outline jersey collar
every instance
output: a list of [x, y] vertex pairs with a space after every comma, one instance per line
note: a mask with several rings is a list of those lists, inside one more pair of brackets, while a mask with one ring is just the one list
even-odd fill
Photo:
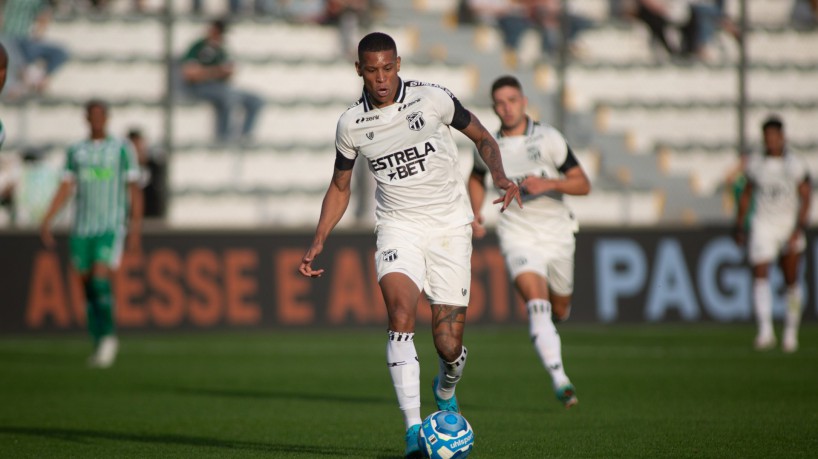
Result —
[[[406, 86], [403, 80], [399, 76], [399, 82], [398, 89], [392, 102], [401, 103], [405, 100]], [[362, 97], [364, 112], [370, 111], [376, 108], [371, 102], [368, 94], [365, 88], [362, 91]]]
[[[533, 119], [526, 115], [526, 127], [524, 133], [521, 135], [525, 136], [529, 136], [533, 131], [534, 125], [535, 123]], [[502, 131], [502, 127], [498, 129], [496, 138], [506, 137], [505, 136]]]

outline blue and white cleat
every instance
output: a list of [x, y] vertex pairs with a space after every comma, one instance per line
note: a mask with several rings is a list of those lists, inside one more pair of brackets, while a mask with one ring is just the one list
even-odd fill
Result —
[[433, 392], [436, 405], [439, 411], [448, 411], [453, 412], [460, 413], [459, 406], [457, 400], [456, 395], [454, 395], [449, 399], [443, 399], [439, 397], [437, 391], [439, 376], [434, 377]]
[[576, 392], [574, 387], [571, 383], [564, 385], [555, 390], [556, 398], [564, 405], [566, 409], [578, 404], [578, 400], [576, 396]]
[[419, 441], [419, 434], [421, 426], [419, 423], [410, 427], [407, 431], [405, 436], [406, 446], [404, 454], [404, 459], [421, 459], [424, 457], [420, 448]]

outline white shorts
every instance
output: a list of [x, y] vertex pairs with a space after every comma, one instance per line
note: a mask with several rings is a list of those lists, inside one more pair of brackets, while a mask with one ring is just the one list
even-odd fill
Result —
[[377, 228], [377, 247], [375, 259], [378, 281], [387, 273], [400, 272], [412, 279], [420, 290], [424, 291], [430, 303], [457, 306], [468, 306], [470, 295], [472, 243], [472, 229], [470, 224], [442, 230], [419, 228], [398, 228], [393, 225], [382, 225]]
[[[761, 264], [770, 263], [777, 259], [779, 255], [789, 254], [787, 245], [795, 225], [768, 224], [753, 222], [749, 236], [748, 253], [748, 257], [751, 265], [755, 266]], [[806, 239], [802, 231], [796, 242], [795, 253], [802, 253], [806, 248]]]
[[506, 261], [506, 266], [512, 279], [526, 272], [533, 272], [547, 279], [550, 290], [555, 294], [562, 296], [568, 296], [573, 293], [574, 273], [575, 238], [572, 231], [558, 236], [504, 228], [498, 228], [501, 249]]

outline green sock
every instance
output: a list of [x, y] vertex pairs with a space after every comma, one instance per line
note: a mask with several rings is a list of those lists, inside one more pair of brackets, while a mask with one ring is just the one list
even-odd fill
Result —
[[92, 287], [95, 293], [96, 301], [96, 309], [99, 322], [97, 329], [100, 337], [114, 334], [115, 325], [114, 320], [114, 303], [112, 287], [109, 279], [104, 277], [94, 277], [91, 281]]
[[86, 311], [87, 329], [93, 340], [94, 348], [97, 347], [102, 336], [100, 329], [100, 319], [97, 304], [97, 295], [92, 281], [85, 282]]

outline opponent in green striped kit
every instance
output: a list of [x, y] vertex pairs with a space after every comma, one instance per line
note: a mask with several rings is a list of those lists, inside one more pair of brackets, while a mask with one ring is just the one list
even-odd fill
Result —
[[50, 229], [52, 220], [75, 191], [75, 204], [69, 242], [71, 264], [81, 277], [86, 296], [88, 329], [94, 341], [95, 351], [88, 361], [91, 366], [104, 368], [114, 364], [119, 344], [115, 334], [115, 313], [112, 279], [121, 257], [126, 235], [129, 250], [139, 250], [140, 228], [143, 207], [141, 191], [138, 184], [139, 170], [135, 154], [127, 141], [107, 135], [106, 129], [108, 109], [104, 101], [92, 100], [85, 105], [91, 137], [68, 147], [63, 179], [41, 224], [41, 238], [46, 247], [52, 248], [56, 245]]

